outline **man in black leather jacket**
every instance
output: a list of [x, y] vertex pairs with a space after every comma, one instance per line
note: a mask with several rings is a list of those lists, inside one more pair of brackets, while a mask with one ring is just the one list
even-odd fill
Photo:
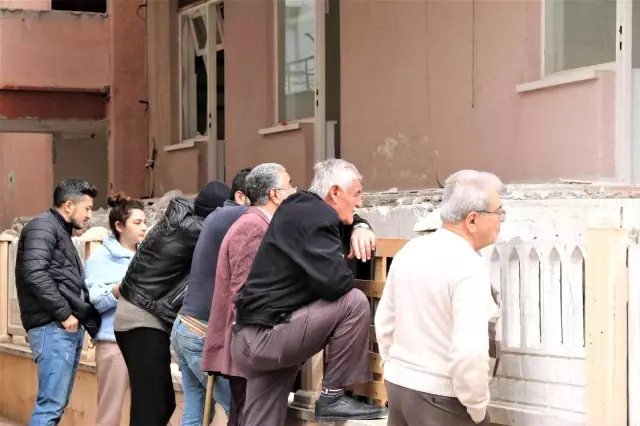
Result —
[[85, 284], [82, 263], [71, 238], [72, 231], [84, 228], [92, 216], [93, 199], [97, 196], [97, 189], [84, 180], [70, 179], [61, 182], [54, 191], [54, 207], [29, 222], [22, 231], [19, 239], [15, 269], [16, 285], [22, 323], [28, 334], [29, 343], [37, 366], [38, 380], [38, 393], [30, 425], [46, 425], [58, 423], [69, 400], [80, 358], [84, 337], [85, 328], [93, 338], [100, 328], [100, 316], [90, 303], [88, 290]]
[[137, 250], [121, 283], [120, 294], [114, 321], [115, 336], [127, 365], [131, 387], [130, 426], [166, 426], [175, 408], [175, 399], [170, 368], [171, 357], [169, 333], [183, 301], [194, 250], [205, 218], [228, 199], [230, 190], [226, 184], [214, 181], [207, 184], [200, 192], [193, 203], [181, 197], [174, 198], [170, 201], [163, 219], [152, 228]]

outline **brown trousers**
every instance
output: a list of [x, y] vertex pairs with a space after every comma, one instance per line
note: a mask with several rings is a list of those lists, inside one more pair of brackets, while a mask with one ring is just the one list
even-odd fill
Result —
[[[476, 424], [469, 415], [465, 406], [456, 397], [444, 397], [421, 392], [410, 389], [385, 381], [389, 407], [388, 426], [475, 426]], [[489, 425], [490, 421], [488, 414], [479, 425]]]
[[105, 342], [98, 342], [96, 345], [96, 364], [98, 387], [98, 404], [96, 416], [96, 426], [119, 426], [126, 393], [129, 387], [129, 378], [126, 364], [117, 343]]
[[242, 426], [284, 426], [287, 409], [288, 397], [300, 365], [329, 345], [327, 367], [322, 386], [333, 389], [340, 389], [350, 385], [366, 382], [369, 378], [368, 357], [369, 348], [370, 310], [368, 301], [361, 291], [353, 289], [335, 302], [319, 300], [294, 312], [290, 321], [273, 327], [243, 326], [232, 326], [231, 355], [235, 368], [247, 378], [246, 396]]

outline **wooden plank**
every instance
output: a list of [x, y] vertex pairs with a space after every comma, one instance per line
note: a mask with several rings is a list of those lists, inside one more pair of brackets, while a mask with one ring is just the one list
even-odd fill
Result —
[[627, 426], [627, 314], [626, 310], [628, 299], [628, 271], [627, 267], [628, 229], [588, 229], [587, 234], [586, 272], [585, 291], [585, 330], [586, 362], [587, 426]]
[[[640, 245], [634, 243], [629, 246], [628, 260], [629, 276], [628, 330], [628, 401], [634, 402], [640, 400], [640, 376], [637, 371], [640, 371]], [[633, 408], [629, 410], [628, 426], [640, 426], [640, 410]]]
[[9, 270], [8, 272], [9, 264], [9, 246], [10, 242], [0, 240], [0, 342], [4, 342], [8, 341], [10, 337], [8, 333], [9, 305], [10, 307], [9, 296]]
[[375, 257], [394, 257], [401, 248], [406, 244], [408, 240], [404, 239], [376, 239], [376, 246]]
[[387, 263], [387, 258], [383, 257], [377, 257], [373, 259], [373, 272], [374, 280], [384, 282], [386, 281]]
[[372, 298], [381, 298], [385, 283], [384, 281], [359, 280], [357, 278], [354, 282], [354, 286], [358, 289], [362, 291], [367, 297]]
[[369, 382], [357, 385], [352, 387], [353, 391], [355, 395], [359, 395], [382, 401], [387, 401], [387, 396], [385, 387], [384, 383], [376, 381], [369, 381]]
[[379, 374], [383, 374], [383, 369], [381, 365], [381, 358], [379, 354], [370, 351], [369, 356], [369, 364], [370, 372], [373, 373]]

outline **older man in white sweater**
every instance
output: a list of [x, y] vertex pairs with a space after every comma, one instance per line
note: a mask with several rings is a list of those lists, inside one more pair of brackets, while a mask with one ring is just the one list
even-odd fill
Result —
[[490, 365], [489, 322], [496, 319], [498, 308], [492, 296], [489, 273], [485, 262], [478, 254], [479, 250], [495, 242], [505, 215], [500, 198], [503, 183], [493, 174], [463, 169], [446, 180], [441, 210], [442, 228], [431, 235], [416, 238], [407, 243], [393, 260], [382, 298], [375, 317], [376, 334], [384, 369], [384, 374], [389, 404], [388, 426], [459, 426], [490, 423], [486, 411], [489, 400]]

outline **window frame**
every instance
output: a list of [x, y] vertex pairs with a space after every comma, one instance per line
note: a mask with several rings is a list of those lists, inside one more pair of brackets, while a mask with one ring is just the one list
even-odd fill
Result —
[[[167, 147], [169, 151], [177, 150], [179, 145], [184, 148], [192, 148], [197, 143], [207, 143], [208, 180], [224, 179], [224, 158], [219, 155], [220, 150], [218, 145], [226, 142], [217, 138], [217, 104], [218, 100], [217, 89], [217, 53], [224, 50], [224, 22], [221, 9], [224, 5], [224, 0], [209, 0], [181, 8], [178, 12], [178, 91], [179, 107], [178, 122], [179, 140]], [[191, 126], [197, 126], [197, 107], [194, 81], [195, 73], [185, 79], [183, 67], [185, 63], [190, 71], [195, 64], [188, 57], [192, 52], [203, 58], [207, 75], [207, 115], [206, 133], [202, 135], [190, 136], [191, 132], [185, 134], [185, 123], [189, 122]], [[194, 21], [197, 17], [204, 19], [207, 35], [206, 45], [202, 48], [197, 47], [197, 37]], [[183, 34], [188, 38], [187, 47], [183, 46]], [[219, 32], [221, 43], [217, 43]], [[185, 96], [185, 90], [191, 93]]]
[[281, 16], [281, 7], [284, 7], [284, 0], [273, 0], [274, 24], [275, 29], [274, 34], [275, 59], [274, 63], [275, 89], [274, 95], [275, 101], [274, 119], [276, 124], [289, 123], [317, 123], [321, 117], [318, 117], [319, 113], [320, 99], [322, 95], [321, 86], [325, 83], [319, 79], [324, 78], [324, 61], [320, 62], [322, 58], [320, 52], [324, 53], [324, 31], [318, 27], [323, 26], [324, 22], [319, 16], [324, 16], [319, 14], [319, 10], [324, 11], [324, 8], [319, 8], [317, 3], [325, 3], [321, 1], [315, 1], [316, 5], [314, 13], [315, 48], [315, 82], [314, 105], [314, 115], [291, 120], [284, 120], [281, 114], [280, 108], [284, 98], [283, 87], [283, 82], [280, 65], [283, 58], [283, 53], [284, 41], [280, 39], [281, 27], [283, 23], [280, 18]]
[[[608, 62], [556, 71], [551, 72], [547, 72], [547, 63], [548, 65], [547, 54], [550, 49], [555, 49], [547, 44], [547, 37], [554, 29], [550, 24], [547, 14], [549, 2], [559, 0], [543, 0], [541, 6], [541, 16], [540, 47], [540, 75], [539, 80], [543, 80], [550, 77], [570, 80], [573, 73], [581, 74], [590, 70], [609, 70], [615, 65], [616, 60]], [[616, 4], [616, 22], [612, 27], [612, 32], [617, 35], [618, 17], [619, 16], [620, 0], [615, 0]], [[617, 37], [614, 47], [617, 57]]]

